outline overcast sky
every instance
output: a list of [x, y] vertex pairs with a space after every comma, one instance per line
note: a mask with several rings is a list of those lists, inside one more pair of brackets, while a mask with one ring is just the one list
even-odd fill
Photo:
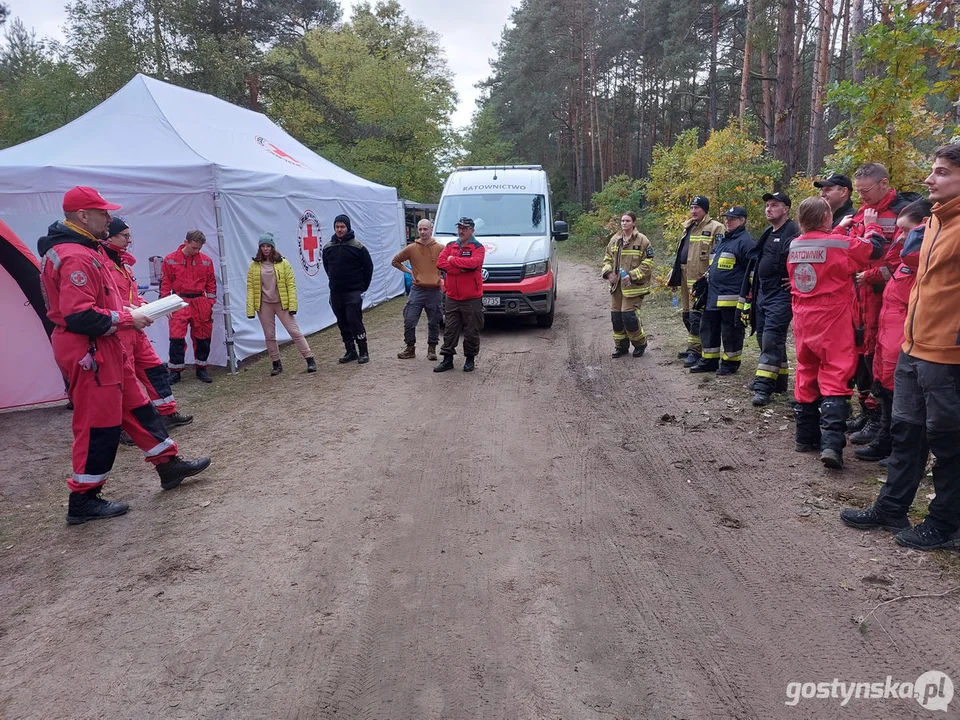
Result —
[[[475, 108], [475, 102], [479, 94], [474, 85], [490, 75], [489, 61], [495, 54], [493, 43], [498, 42], [503, 28], [509, 18], [512, 8], [520, 0], [399, 0], [408, 16], [423, 23], [428, 28], [440, 34], [460, 100], [452, 121], [457, 128], [467, 125]], [[62, 40], [66, 0], [5, 0], [14, 16], [18, 17], [39, 36], [47, 36]], [[345, 16], [349, 18], [352, 1], [341, 0]]]

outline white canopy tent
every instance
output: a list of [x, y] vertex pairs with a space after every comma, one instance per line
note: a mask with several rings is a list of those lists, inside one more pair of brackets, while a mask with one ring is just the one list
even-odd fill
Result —
[[[0, 216], [32, 249], [51, 223], [62, 218], [62, 193], [76, 185], [91, 185], [110, 201], [124, 206], [117, 213], [131, 225], [137, 281], [148, 301], [158, 296], [160, 258], [179, 247], [188, 229], [201, 229], [209, 240], [204, 250], [217, 264], [218, 292], [210, 363], [235, 367], [234, 358], [240, 360], [265, 349], [259, 321], [245, 317], [246, 276], [261, 231], [273, 231], [278, 251], [292, 263], [298, 284], [298, 322], [306, 334], [333, 324], [326, 277], [320, 264], [320, 248], [331, 236], [334, 216], [347, 213], [358, 239], [370, 249], [374, 264], [373, 282], [364, 300], [367, 307], [403, 293], [403, 277], [389, 263], [403, 242], [404, 218], [395, 189], [369, 182], [330, 163], [287, 134], [265, 116], [206, 95], [138, 75], [112, 97], [64, 127], [26, 143], [0, 151]], [[166, 361], [168, 349], [167, 323], [164, 318], [147, 330], [160, 356]], [[277, 339], [290, 339], [279, 326]], [[189, 341], [187, 362], [193, 362]]]

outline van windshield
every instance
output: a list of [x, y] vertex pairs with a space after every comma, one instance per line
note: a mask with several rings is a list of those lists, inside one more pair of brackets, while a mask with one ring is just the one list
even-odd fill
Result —
[[475, 236], [499, 236], [542, 235], [546, 233], [546, 220], [544, 216], [545, 200], [543, 195], [511, 194], [492, 194], [450, 195], [444, 196], [435, 225], [435, 235], [456, 235], [456, 224], [461, 217], [469, 217], [475, 221]]

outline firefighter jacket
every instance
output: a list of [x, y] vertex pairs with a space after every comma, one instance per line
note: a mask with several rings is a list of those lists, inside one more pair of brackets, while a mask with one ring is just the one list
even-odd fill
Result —
[[[620, 278], [616, 284], [609, 287], [611, 295], [619, 288], [625, 297], [645, 296], [651, 292], [654, 267], [654, 253], [651, 242], [645, 235], [634, 229], [630, 237], [624, 238], [622, 232], [613, 236], [607, 246], [600, 275], [605, 278], [610, 273], [614, 273]], [[621, 270], [626, 272], [627, 276], [625, 280]]]
[[483, 282], [481, 272], [485, 256], [485, 246], [474, 237], [468, 242], [461, 244], [458, 239], [448, 243], [441, 252], [437, 261], [437, 267], [445, 273], [444, 284], [445, 294], [453, 300], [461, 301], [483, 297]]
[[934, 206], [924, 234], [915, 284], [911, 292], [903, 350], [913, 357], [930, 362], [955, 365], [960, 365], [960, 314], [956, 310], [957, 300], [960, 295], [960, 270], [957, 259], [960, 255], [960, 197], [943, 204], [938, 203]]
[[[296, 314], [298, 307], [298, 302], [296, 284], [293, 268], [285, 257], [278, 262], [273, 262], [273, 270], [276, 277], [278, 293], [282, 309]], [[260, 310], [262, 297], [262, 277], [261, 273], [262, 265], [259, 261], [253, 261], [248, 269], [247, 284], [246, 314], [248, 318], [253, 318], [256, 312]]]
[[103, 248], [111, 263], [112, 275], [124, 306], [137, 307], [146, 303], [145, 299], [139, 295], [138, 285], [132, 267], [136, 262], [135, 258], [127, 252], [115, 249], [103, 242]]
[[211, 301], [211, 309], [217, 298], [217, 286], [213, 261], [209, 256], [201, 252], [189, 257], [183, 254], [184, 244], [164, 258], [160, 290], [160, 298], [175, 293], [185, 299], [204, 297]]
[[836, 312], [852, 312], [855, 301], [853, 275], [864, 268], [872, 258], [878, 258], [882, 250], [878, 241], [848, 236], [834, 232], [813, 231], [799, 236], [792, 241], [787, 263], [792, 289], [792, 302], [795, 315], [810, 309], [826, 310]]
[[63, 221], [50, 226], [47, 236], [41, 239], [39, 245], [44, 251], [41, 267], [41, 282], [48, 310], [47, 316], [56, 325], [52, 339], [55, 356], [60, 367], [68, 367], [79, 362], [90, 352], [97, 364], [92, 368], [100, 384], [121, 384], [123, 376], [123, 349], [116, 331], [133, 327], [133, 317], [125, 308], [110, 269], [111, 262], [96, 239], [78, 227]]
[[[789, 219], [778, 229], [768, 226], [757, 241], [752, 252], [744, 278], [737, 307], [741, 312], [748, 314], [741, 320], [744, 326], [749, 326], [752, 330], [756, 328], [756, 308], [762, 290], [765, 297], [781, 292], [789, 294], [789, 290], [783, 289], [783, 280], [789, 278], [786, 265], [791, 242], [799, 233], [799, 229], [793, 221]], [[766, 252], [768, 258], [767, 262], [760, 266]]]
[[742, 226], [732, 232], [722, 235], [715, 245], [707, 274], [709, 283], [706, 309], [711, 310], [723, 308], [736, 308], [740, 300], [742, 287], [750, 258], [755, 248], [754, 237]]
[[[690, 218], [684, 225], [685, 231], [678, 244], [672, 273], [667, 285], [671, 287], [679, 287], [681, 283], [682, 269], [686, 270], [688, 289], [701, 277], [705, 274], [710, 264], [711, 255], [715, 242], [722, 236], [725, 226], [706, 215], [699, 223]], [[688, 244], [686, 262], [682, 262], [684, 243]]]

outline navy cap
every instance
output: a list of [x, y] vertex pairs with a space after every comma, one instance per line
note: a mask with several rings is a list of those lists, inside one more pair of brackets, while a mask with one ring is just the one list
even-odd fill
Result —
[[112, 216], [111, 222], [109, 223], [108, 230], [108, 237], [112, 237], [118, 235], [125, 230], [129, 228], [129, 226], [123, 218], [119, 216]]
[[747, 218], [747, 212], [744, 206], [734, 206], [726, 210], [725, 217]]
[[785, 193], [779, 192], [775, 192], [773, 193], [767, 193], [762, 196], [762, 200], [765, 202], [767, 201], [774, 200], [782, 203], [789, 207], [792, 205], [791, 200]]
[[834, 173], [825, 179], [816, 181], [813, 183], [815, 188], [820, 188], [838, 186], [844, 187], [852, 191], [853, 187], [851, 180], [846, 176], [838, 173]]

